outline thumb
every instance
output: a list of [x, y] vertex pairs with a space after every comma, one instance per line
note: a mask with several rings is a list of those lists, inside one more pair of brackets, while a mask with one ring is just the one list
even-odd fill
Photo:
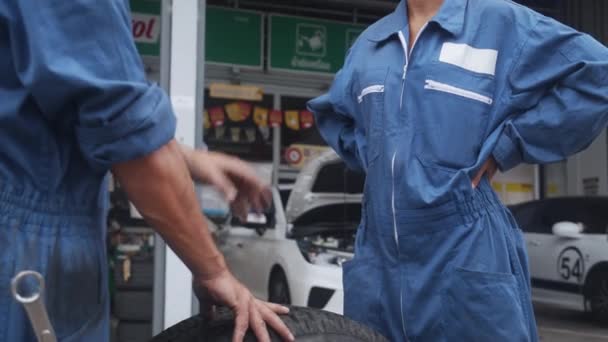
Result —
[[193, 289], [196, 296], [199, 302], [199, 311], [201, 316], [208, 320], [213, 320], [215, 317], [215, 307], [214, 302], [211, 296], [204, 287], [193, 279]]

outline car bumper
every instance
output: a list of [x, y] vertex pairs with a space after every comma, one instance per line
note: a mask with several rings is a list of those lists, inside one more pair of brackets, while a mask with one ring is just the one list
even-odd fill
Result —
[[[292, 304], [299, 306], [313, 306], [328, 311], [339, 314], [343, 314], [343, 298], [344, 296], [342, 288], [342, 270], [340, 267], [328, 266], [320, 266], [308, 264], [306, 268], [301, 269], [290, 276], [290, 291], [292, 299]], [[314, 302], [316, 305], [309, 305]], [[320, 303], [324, 305], [318, 305]]]

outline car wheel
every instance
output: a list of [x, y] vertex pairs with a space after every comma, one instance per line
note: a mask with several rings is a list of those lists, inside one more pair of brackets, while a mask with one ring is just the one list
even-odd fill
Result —
[[[300, 308], [292, 307], [290, 313], [281, 317], [299, 342], [383, 342], [387, 341], [383, 336], [369, 329], [362, 325], [335, 314], [323, 311], [307, 308]], [[231, 342], [234, 326], [234, 319], [232, 313], [225, 309], [220, 309], [214, 320], [207, 322], [201, 316], [196, 316], [181, 322], [153, 338], [150, 342], [196, 342], [200, 341], [217, 342]], [[258, 340], [250, 329], [245, 336], [243, 342], [254, 342]], [[270, 331], [271, 341], [276, 342], [282, 341], [274, 331]]]
[[283, 271], [278, 269], [273, 271], [270, 279], [269, 286], [269, 301], [275, 303], [286, 305], [290, 305], [291, 301], [288, 283], [285, 275]]
[[608, 272], [600, 272], [595, 275], [591, 280], [590, 286], [589, 299], [590, 304], [591, 312], [594, 318], [599, 322], [604, 323], [608, 323]]

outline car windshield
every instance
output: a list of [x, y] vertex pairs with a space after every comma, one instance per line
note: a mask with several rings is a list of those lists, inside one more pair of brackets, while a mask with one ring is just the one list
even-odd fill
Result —
[[314, 193], [335, 193], [358, 194], [363, 193], [365, 178], [364, 174], [355, 172], [347, 168], [345, 164], [340, 161], [323, 166], [319, 171], [311, 191]]
[[341, 203], [339, 204], [334, 204], [321, 206], [308, 211], [297, 218], [293, 223], [293, 227], [292, 234], [301, 236], [314, 234], [327, 233], [353, 233], [357, 228], [361, 218], [361, 203]]

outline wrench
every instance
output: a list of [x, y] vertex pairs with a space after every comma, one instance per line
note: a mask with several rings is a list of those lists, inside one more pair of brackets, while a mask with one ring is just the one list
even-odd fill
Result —
[[[44, 279], [41, 274], [35, 271], [21, 271], [11, 280], [11, 288], [13, 296], [17, 302], [21, 303], [26, 311], [37, 338], [39, 342], [57, 342], [55, 333], [49, 319], [47, 311], [44, 302], [44, 290], [45, 284]], [[23, 296], [19, 292], [19, 284], [27, 278], [33, 278], [36, 282], [39, 290], [31, 295]]]

